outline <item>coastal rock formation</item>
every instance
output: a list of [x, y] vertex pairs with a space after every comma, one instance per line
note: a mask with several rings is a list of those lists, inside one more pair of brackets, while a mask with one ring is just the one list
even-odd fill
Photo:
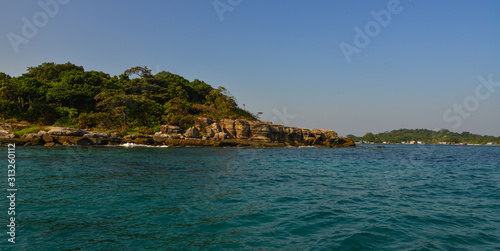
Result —
[[187, 138], [200, 138], [199, 130], [195, 127], [192, 127], [190, 128], [186, 131], [185, 136]]
[[89, 132], [83, 131], [85, 130], [71, 128], [65, 127], [52, 127], [47, 133], [48, 135], [61, 136], [82, 136], [88, 133]]
[[207, 135], [211, 138], [218, 134], [218, 133], [222, 133], [223, 131], [221, 127], [218, 123], [212, 123], [206, 130]]
[[160, 131], [164, 134], [181, 134], [183, 133], [182, 129], [178, 126], [168, 125], [163, 125], [160, 127]]
[[206, 131], [207, 127], [213, 124], [215, 122], [211, 119], [206, 117], [198, 117], [195, 122], [195, 127], [200, 131]]
[[154, 144], [155, 141], [154, 140], [152, 136], [136, 135], [128, 135], [122, 138], [125, 143], [132, 143], [136, 144], [149, 145]]
[[90, 132], [84, 135], [85, 138], [110, 138], [111, 136], [111, 134], [107, 133], [94, 132]]
[[0, 138], [4, 138], [9, 139], [16, 138], [16, 135], [14, 134], [2, 134], [1, 136], [0, 134]]
[[254, 121], [238, 119], [223, 119], [218, 123], [215, 122], [211, 123], [207, 130], [207, 136], [216, 140], [223, 138], [220, 133], [225, 133], [225, 138], [246, 139], [254, 141], [273, 143], [276, 142], [280, 143], [291, 142], [318, 144], [332, 142], [339, 138], [336, 132], [332, 130], [316, 129], [309, 129], [293, 127], [288, 127], [268, 122]]
[[164, 134], [160, 132], [156, 132], [153, 136], [154, 137], [152, 137], [154, 141], [158, 142], [162, 142], [169, 139], [172, 139], [173, 137], [167, 134]]
[[314, 145], [320, 147], [344, 147], [355, 146], [352, 140], [345, 138], [339, 138], [336, 132], [330, 130], [298, 128], [252, 120], [234, 119], [223, 119], [216, 121], [209, 118], [197, 118], [193, 127], [189, 128], [183, 135], [181, 127], [169, 125], [162, 125], [159, 132], [149, 136], [143, 135], [128, 135], [124, 137], [118, 133], [89, 132], [85, 130], [63, 127], [51, 127], [49, 131], [41, 130], [37, 133], [27, 133], [20, 138], [6, 130], [0, 129], [0, 144], [39, 145], [51, 146], [58, 145], [117, 145], [127, 143], [150, 145], [202, 146], [244, 146], [267, 147], [300, 146]]

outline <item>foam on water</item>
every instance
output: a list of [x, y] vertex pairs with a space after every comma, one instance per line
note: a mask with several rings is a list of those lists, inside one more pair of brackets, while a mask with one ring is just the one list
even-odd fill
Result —
[[170, 146], [167, 145], [161, 145], [157, 146], [141, 144], [129, 143], [125, 143], [118, 146], [127, 147], [154, 147], [165, 148]]

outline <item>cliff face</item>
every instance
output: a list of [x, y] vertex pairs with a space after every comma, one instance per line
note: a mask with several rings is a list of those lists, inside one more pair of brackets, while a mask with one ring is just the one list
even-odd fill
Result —
[[327, 147], [350, 147], [355, 146], [352, 140], [338, 137], [337, 133], [331, 130], [309, 129], [290, 127], [264, 122], [239, 119], [226, 119], [216, 122], [209, 118], [198, 118], [194, 126], [190, 128], [185, 132], [177, 126], [163, 125], [155, 135], [148, 136], [140, 135], [129, 135], [124, 137], [116, 133], [102, 133], [63, 127], [52, 127], [48, 132], [42, 131], [26, 134], [19, 138], [7, 130], [0, 130], [0, 145], [12, 143], [23, 145], [44, 145], [48, 146], [57, 145], [115, 145], [129, 143], [153, 145], [202, 146], [246, 146], [267, 147], [300, 146], [311, 145]]
[[[332, 143], [338, 142], [339, 138], [336, 132], [332, 130], [313, 129], [311, 130], [303, 128], [293, 127], [288, 127], [268, 122], [254, 121], [239, 119], [223, 119], [218, 123], [209, 118], [198, 118], [194, 128], [201, 132], [206, 132], [206, 139], [235, 139], [248, 140], [269, 143], [303, 143], [311, 145], [334, 144]], [[164, 126], [161, 128], [166, 128], [169, 126]], [[190, 137], [186, 133], [185, 137]], [[192, 129], [191, 127], [188, 131]], [[162, 132], [167, 130], [162, 130]]]

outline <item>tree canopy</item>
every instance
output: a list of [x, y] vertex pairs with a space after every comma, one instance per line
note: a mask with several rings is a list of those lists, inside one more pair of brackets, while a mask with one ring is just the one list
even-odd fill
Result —
[[349, 135], [346, 137], [353, 139], [354, 141], [358, 141], [362, 140], [366, 142], [383, 143], [381, 142], [399, 143], [404, 142], [419, 141], [430, 144], [433, 144], [441, 142], [453, 143], [453, 144], [466, 142], [472, 144], [486, 144], [490, 142], [495, 143], [500, 143], [500, 137], [473, 134], [469, 132], [461, 132], [463, 133], [452, 132], [446, 129], [442, 129], [438, 131], [434, 131], [426, 129], [401, 129], [375, 134], [371, 133], [367, 133], [362, 137], [357, 137], [353, 135]]
[[178, 125], [186, 129], [193, 124], [196, 117], [203, 116], [214, 119], [229, 118], [256, 119], [255, 115], [243, 109], [239, 108], [234, 97], [223, 87], [214, 88], [210, 85], [200, 80], [189, 81], [181, 76], [168, 72], [163, 71], [153, 75], [150, 69], [138, 66], [125, 70], [123, 74], [112, 77], [108, 74], [97, 71], [85, 71], [83, 67], [68, 63], [64, 64], [44, 63], [38, 66], [28, 68], [28, 72], [18, 77], [12, 77], [0, 71], [0, 119], [24, 121], [46, 125], [56, 125], [86, 128], [97, 128], [105, 130], [128, 131], [133, 130], [150, 133], [158, 128], [162, 124]]

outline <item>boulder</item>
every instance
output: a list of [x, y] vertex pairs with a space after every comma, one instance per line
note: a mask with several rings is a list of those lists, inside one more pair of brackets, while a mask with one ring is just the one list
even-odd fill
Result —
[[299, 142], [303, 141], [302, 131], [300, 128], [294, 127], [284, 127], [283, 132], [284, 130], [284, 141], [287, 142], [295, 142], [295, 141]]
[[123, 136], [119, 133], [111, 133], [110, 136], [112, 139], [122, 138]]
[[46, 142], [53, 142], [54, 140], [55, 139], [51, 136], [47, 134], [43, 134], [45, 135], [42, 135], [43, 140]]
[[[44, 145], [45, 143], [41, 137], [40, 135], [36, 135], [36, 133], [33, 137], [29, 136], [26, 138], [24, 139], [29, 140], [25, 145], [27, 146]], [[24, 134], [23, 136], [25, 136]]]
[[284, 130], [284, 126], [282, 125], [277, 125], [273, 124], [271, 125], [270, 126], [271, 131], [270, 136], [270, 140], [273, 142], [285, 142]]
[[301, 128], [302, 135], [303, 141], [308, 141], [315, 140], [316, 138], [311, 132], [311, 130], [303, 128]]
[[220, 133], [216, 133], [213, 137], [214, 140], [221, 140], [228, 139], [229, 137], [227, 133], [223, 132], [218, 132]]
[[218, 123], [212, 123], [206, 130], [207, 134], [210, 138], [215, 136], [217, 134], [223, 132], [222, 128], [221, 127]]
[[213, 120], [207, 117], [197, 117], [195, 121], [195, 127], [200, 131], [205, 131], [207, 127], [213, 124], [214, 122]]
[[[68, 145], [78, 145], [80, 140], [84, 139], [83, 137], [79, 136], [56, 136], [44, 135], [43, 138], [44, 141], [48, 143], [53, 142], [57, 144]], [[88, 141], [86, 138], [85, 141]]]
[[195, 127], [192, 127], [190, 128], [186, 131], [185, 136], [187, 138], [200, 138], [199, 130]]
[[236, 138], [242, 139], [246, 139], [250, 138], [250, 125], [248, 121], [246, 120], [238, 119], [234, 121], [234, 126], [236, 133]]
[[0, 134], [0, 138], [7, 139], [11, 139], [16, 138], [18, 137], [14, 134], [2, 134], [1, 136]]
[[327, 139], [336, 139], [338, 138], [338, 134], [335, 131], [331, 130], [323, 130], [322, 129], [323, 133]]
[[35, 140], [42, 139], [43, 136], [39, 134], [29, 133], [27, 134], [26, 134], [22, 136], [21, 135], [21, 139], [31, 140]]
[[65, 127], [52, 127], [48, 132], [49, 135], [60, 136], [82, 136], [89, 133], [83, 130]]
[[230, 135], [235, 138], [237, 135], [235, 128], [235, 120], [229, 119], [222, 119], [220, 123], [220, 125], [222, 129], [226, 134]]
[[112, 135], [108, 133], [94, 132], [89, 132], [89, 133], [84, 135], [84, 138], [110, 138], [111, 136]]
[[323, 130], [317, 129], [312, 129], [311, 131], [310, 129], [310, 133], [314, 136], [313, 137], [320, 141], [326, 140], [326, 138], [323, 132]]
[[124, 137], [123, 136], [123, 140], [128, 143], [142, 144], [146, 145], [153, 144], [154, 142], [153, 138], [151, 136], [137, 135], [128, 135]]
[[169, 139], [172, 139], [173, 137], [167, 134], [162, 134], [161, 132], [157, 132], [157, 134], [156, 132], [154, 136], [153, 134], [153, 140], [158, 142], [162, 142]]
[[11, 125], [7, 123], [0, 123], [0, 129], [3, 129], [9, 131], [11, 130]]
[[[109, 143], [112, 138], [111, 139], [111, 134], [107, 133], [97, 132], [90, 132], [82, 137], [84, 137], [84, 138], [89, 140], [89, 142], [92, 142], [88, 144], [92, 145], [104, 145], [109, 144]], [[83, 141], [82, 141], [77, 144], [81, 145], [85, 145], [87, 143]]]
[[181, 134], [183, 133], [182, 129], [178, 126], [168, 125], [163, 125], [160, 127], [160, 131], [164, 134]]
[[185, 136], [183, 136], [180, 134], [175, 134], [173, 135], [168, 135], [172, 138], [170, 139], [180, 139], [184, 137]]
[[270, 123], [263, 122], [257, 121], [249, 121], [250, 129], [250, 134], [251, 138], [262, 139], [263, 139], [265, 138], [270, 139], [271, 134], [270, 136], [271, 129], [270, 128]]
[[150, 136], [138, 135], [128, 135], [122, 138], [125, 140], [134, 140], [140, 138], [150, 138]]

